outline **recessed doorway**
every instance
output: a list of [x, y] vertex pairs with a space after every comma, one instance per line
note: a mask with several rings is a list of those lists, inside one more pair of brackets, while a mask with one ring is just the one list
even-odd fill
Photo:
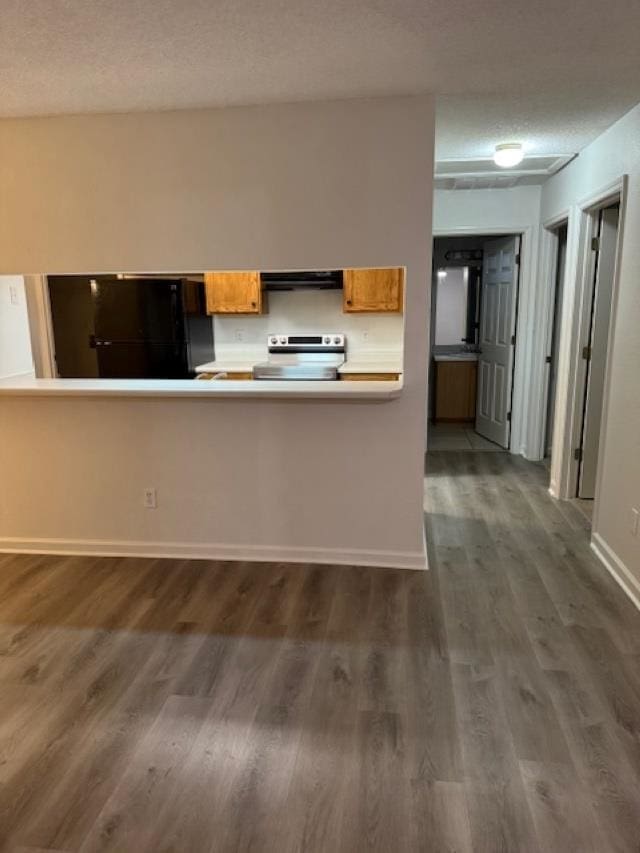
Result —
[[438, 237], [434, 238], [433, 257], [430, 378], [432, 391], [429, 402], [430, 423], [428, 441], [428, 449], [509, 450], [511, 435], [511, 420], [520, 262], [520, 234], [499, 235], [477, 235], [466, 237]]
[[578, 458], [577, 497], [583, 500], [594, 500], [596, 491], [596, 483], [606, 377], [606, 368], [618, 239], [620, 207], [617, 203], [598, 211], [593, 221], [594, 231], [592, 238], [592, 272], [589, 289], [585, 295], [590, 309], [582, 351], [582, 358], [586, 364], [583, 395], [582, 420]]

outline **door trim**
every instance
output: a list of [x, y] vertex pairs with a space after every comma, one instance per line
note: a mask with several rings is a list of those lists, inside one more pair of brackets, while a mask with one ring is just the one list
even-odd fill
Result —
[[539, 458], [529, 454], [527, 416], [531, 394], [527, 380], [531, 373], [531, 349], [533, 336], [531, 330], [534, 324], [536, 292], [536, 273], [538, 250], [538, 227], [514, 223], [498, 227], [482, 228], [475, 226], [460, 226], [433, 230], [432, 239], [443, 237], [479, 236], [495, 237], [512, 235], [520, 237], [519, 303], [516, 321], [516, 342], [514, 356], [515, 363], [512, 390], [512, 416], [509, 449], [511, 453], [522, 455], [527, 458]]

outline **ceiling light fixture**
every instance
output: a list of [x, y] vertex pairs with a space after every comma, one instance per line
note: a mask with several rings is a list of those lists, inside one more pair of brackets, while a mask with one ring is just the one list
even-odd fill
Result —
[[524, 154], [522, 144], [518, 143], [504, 143], [495, 146], [494, 161], [499, 167], [506, 168], [510, 168], [516, 166], [523, 160]]

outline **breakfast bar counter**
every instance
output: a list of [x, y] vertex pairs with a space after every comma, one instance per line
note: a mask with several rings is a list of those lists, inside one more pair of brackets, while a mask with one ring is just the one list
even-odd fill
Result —
[[290, 381], [228, 380], [224, 381], [126, 379], [40, 379], [27, 376], [0, 379], [0, 396], [63, 397], [123, 397], [225, 399], [337, 400], [352, 401], [384, 401], [399, 397], [403, 386], [401, 379], [393, 381], [366, 381], [355, 383], [338, 381]]

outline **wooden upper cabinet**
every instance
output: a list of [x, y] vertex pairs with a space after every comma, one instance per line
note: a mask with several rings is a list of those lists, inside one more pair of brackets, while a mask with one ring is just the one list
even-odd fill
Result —
[[343, 312], [393, 312], [400, 313], [403, 309], [403, 298], [404, 268], [366, 268], [364, 269], [344, 269]]
[[238, 272], [205, 272], [206, 304], [208, 314], [258, 314], [263, 313], [264, 307], [263, 295], [261, 285], [260, 273], [256, 271], [242, 271]]

